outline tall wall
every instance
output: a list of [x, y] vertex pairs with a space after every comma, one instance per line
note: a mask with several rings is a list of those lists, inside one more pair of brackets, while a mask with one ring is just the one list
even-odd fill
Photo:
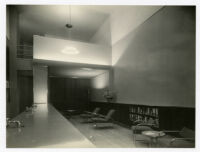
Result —
[[128, 34], [134, 29], [141, 25], [144, 21], [150, 17], [161, 8], [163, 7], [161, 6], [135, 6], [131, 5], [129, 6], [120, 6], [120, 11], [117, 11], [113, 12], [110, 18], [111, 20], [111, 41], [112, 45], [116, 43], [116, 42], [120, 40]]
[[10, 27], [9, 29], [10, 25], [9, 23], [10, 23], [9, 17], [10, 19], [10, 15], [8, 7], [6, 10], [6, 38], [9, 39], [10, 39]]
[[[96, 76], [91, 79], [91, 101], [102, 102], [106, 102], [106, 100], [103, 96], [103, 95], [107, 89], [111, 89], [111, 81], [110, 77], [112, 73], [111, 69], [106, 72], [102, 74]], [[110, 17], [108, 17], [101, 26], [98, 30], [93, 36], [90, 41], [92, 43], [109, 46], [111, 46], [111, 28]]]
[[[131, 32], [112, 46], [113, 55], [114, 79], [114, 86], [117, 92], [117, 103], [143, 104], [147, 105], [170, 106], [191, 107], [195, 107], [195, 7], [168, 6], [170, 7], [165, 7], [159, 11], [147, 20], [135, 30]], [[118, 52], [122, 52], [120, 56], [117, 56]]]
[[92, 43], [94, 43], [102, 45], [106, 45], [110, 46], [111, 44], [111, 28], [110, 21], [110, 17], [108, 17], [97, 31], [93, 36], [90, 41]]
[[[121, 7], [120, 5], [120, 11], [118, 11], [112, 12], [111, 16], [108, 17], [101, 26], [91, 39], [90, 42], [103, 45], [112, 46], [112, 44], [120, 40], [132, 30], [139, 26], [140, 24], [154, 13], [162, 7], [160, 6], [147, 6], [149, 7], [143, 6], [139, 6], [141, 7], [135, 6], [136, 7], [130, 6], [125, 6]], [[105, 91], [105, 89], [110, 88], [108, 89], [115, 92], [115, 89], [113, 85], [114, 84], [113, 79], [113, 70], [112, 66], [109, 70], [109, 75], [108, 73], [106, 74], [100, 75], [92, 79], [92, 83], [91, 96], [92, 101], [97, 101], [104, 102], [106, 101], [103, 95]], [[103, 86], [106, 82], [106, 87], [102, 88], [101, 89], [96, 86], [100, 85], [101, 87], [101, 82]], [[118, 50], [117, 54], [120, 54], [121, 50]], [[132, 14], [134, 14], [134, 18], [133, 16]]]
[[106, 102], [106, 100], [103, 95], [104, 95], [105, 92], [108, 88], [109, 90], [110, 85], [109, 72], [110, 71], [106, 72], [91, 79], [91, 101], [102, 102]]
[[34, 103], [39, 103], [46, 104], [48, 101], [48, 68], [47, 66], [35, 65], [33, 67], [33, 84], [34, 96], [33, 94], [34, 98]]

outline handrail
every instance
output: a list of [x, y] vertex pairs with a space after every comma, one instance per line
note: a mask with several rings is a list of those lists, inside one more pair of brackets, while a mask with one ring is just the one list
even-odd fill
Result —
[[24, 59], [22, 58], [27, 59], [25, 58], [32, 59], [33, 57], [33, 47], [32, 46], [24, 45], [17, 45], [17, 58], [21, 58]]

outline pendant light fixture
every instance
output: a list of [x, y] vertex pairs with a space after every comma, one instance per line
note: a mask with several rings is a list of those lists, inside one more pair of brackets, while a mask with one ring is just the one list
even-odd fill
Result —
[[71, 17], [71, 6], [69, 4], [68, 9], [68, 22], [65, 26], [69, 29], [70, 29], [74, 26], [72, 26]]
[[[67, 24], [65, 26], [67, 29], [68, 35], [69, 40], [71, 36], [71, 30], [73, 26], [72, 23], [71, 11], [71, 7], [69, 4], [68, 9], [67, 15], [68, 13]], [[61, 51], [62, 53], [70, 55], [74, 55], [79, 54], [79, 51], [73, 46], [67, 45], [67, 47], [66, 47], [62, 50]]]

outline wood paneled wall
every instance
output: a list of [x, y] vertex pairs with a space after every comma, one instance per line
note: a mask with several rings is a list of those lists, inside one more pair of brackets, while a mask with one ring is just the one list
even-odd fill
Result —
[[53, 104], [56, 108], [60, 110], [75, 109], [79, 111], [81, 111], [87, 109], [88, 104], [89, 100], [90, 81], [89, 79], [76, 79], [68, 78], [54, 77], [50, 77], [49, 80], [49, 102]]
[[[189, 128], [195, 130], [195, 108], [177, 107], [165, 107], [157, 106], [157, 107], [159, 111], [159, 125], [161, 130], [178, 130], [183, 128], [184, 126]], [[109, 111], [108, 110], [112, 108], [116, 110], [116, 112], [113, 118], [116, 122], [118, 122], [123, 125], [129, 127], [133, 124], [132, 123], [129, 118], [129, 107], [134, 105], [135, 104], [128, 104], [116, 103], [100, 102], [96, 102], [92, 101], [91, 103], [90, 101], [89, 109], [92, 111], [95, 107], [99, 107], [101, 108], [100, 112], [101, 114], [105, 114]], [[137, 105], [135, 105], [135, 106], [139, 106]]]

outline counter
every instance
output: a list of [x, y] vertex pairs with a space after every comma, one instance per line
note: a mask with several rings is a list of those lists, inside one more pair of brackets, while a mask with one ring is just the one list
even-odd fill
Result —
[[7, 148], [38, 148], [42, 147], [51, 148], [51, 147], [58, 148], [83, 148], [96, 147], [82, 134], [65, 118], [51, 105], [49, 104], [38, 104], [34, 111], [24, 112], [17, 116], [14, 120], [18, 120], [22, 121], [25, 126], [21, 128], [7, 128], [6, 130], [7, 136], [6, 134], [7, 141], [6, 146], [7, 144]]

